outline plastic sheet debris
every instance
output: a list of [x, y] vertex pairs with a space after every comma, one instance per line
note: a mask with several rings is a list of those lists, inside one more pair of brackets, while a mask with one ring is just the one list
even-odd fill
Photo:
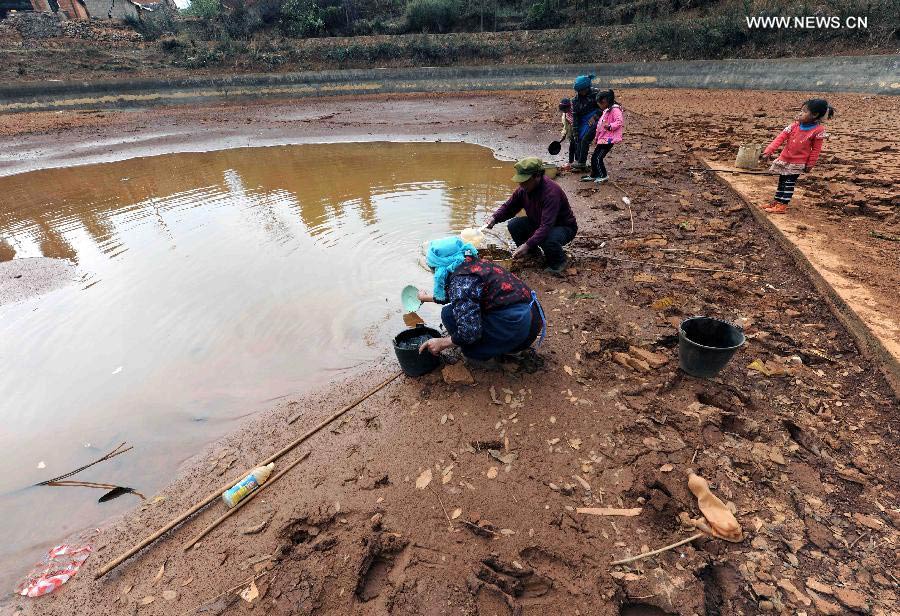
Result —
[[425, 321], [415, 312], [410, 312], [403, 315], [403, 320], [405, 325], [410, 328], [414, 328], [418, 325], [424, 325]]
[[[51, 549], [48, 553], [16, 587], [15, 592], [23, 596], [38, 597], [53, 593], [74, 576], [93, 551], [93, 547], [89, 544], [78, 545], [74, 544], [61, 544]], [[82, 535], [81, 539], [87, 539], [97, 534], [100, 530], [94, 530], [89, 536]]]

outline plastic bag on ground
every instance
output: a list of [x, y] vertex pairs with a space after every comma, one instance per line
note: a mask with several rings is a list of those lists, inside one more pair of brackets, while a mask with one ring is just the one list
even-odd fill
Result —
[[57, 590], [77, 573], [82, 565], [93, 551], [93, 547], [88, 544], [81, 545], [67, 544], [61, 544], [51, 549], [48, 553], [16, 587], [15, 592], [23, 596], [38, 597], [49, 594]]

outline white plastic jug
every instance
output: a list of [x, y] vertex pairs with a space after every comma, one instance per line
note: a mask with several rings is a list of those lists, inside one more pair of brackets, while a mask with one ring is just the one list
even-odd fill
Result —
[[744, 144], [740, 146], [735, 162], [735, 167], [743, 169], [754, 169], [758, 167], [760, 156], [763, 150], [763, 144]]
[[466, 228], [459, 234], [463, 242], [472, 244], [476, 249], [480, 248], [485, 236], [480, 229], [474, 228]]

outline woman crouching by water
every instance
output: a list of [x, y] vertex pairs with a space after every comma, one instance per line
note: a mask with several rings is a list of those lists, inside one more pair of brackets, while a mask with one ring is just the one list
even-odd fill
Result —
[[436, 355], [447, 348], [460, 347], [464, 356], [477, 361], [487, 361], [506, 354], [516, 353], [528, 349], [540, 333], [542, 341], [546, 330], [544, 316], [536, 295], [522, 280], [498, 265], [479, 259], [476, 247], [455, 236], [430, 242], [426, 255], [426, 262], [434, 273], [433, 295], [420, 290], [419, 301], [445, 304], [441, 312], [441, 318], [449, 336], [431, 339], [421, 345], [419, 352], [428, 351]]

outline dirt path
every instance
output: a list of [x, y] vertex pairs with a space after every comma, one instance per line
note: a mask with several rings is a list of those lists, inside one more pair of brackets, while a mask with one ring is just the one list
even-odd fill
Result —
[[[542, 352], [547, 368], [534, 374], [476, 371], [474, 385], [446, 385], [438, 372], [418, 380], [403, 378], [367, 401], [309, 443], [310, 458], [185, 555], [180, 545], [221, 512], [217, 505], [100, 581], [91, 580], [96, 568], [219, 485], [223, 459], [248, 468], [395, 369], [392, 357], [350, 383], [330, 386], [257, 415], [238, 433], [206, 449], [187, 465], [181, 478], [145, 506], [104, 529], [83, 572], [52, 597], [14, 604], [33, 614], [152, 614], [268, 612], [272, 614], [619, 614], [898, 613], [900, 473], [892, 457], [898, 445], [897, 401], [788, 256], [759, 227], [743, 205], [712, 178], [684, 173], [691, 154], [659, 119], [635, 113], [629, 120], [629, 145], [615, 148], [606, 161], [616, 184], [632, 198], [632, 212], [623, 205], [616, 185], [580, 185], [572, 175], [562, 179], [583, 229], [571, 247], [575, 268], [562, 281], [529, 269], [522, 276], [541, 296], [552, 325]], [[248, 107], [160, 111], [151, 118], [117, 113], [78, 127], [83, 114], [45, 116], [52, 122], [72, 122], [70, 128], [9, 138], [23, 165], [67, 164], [181, 148], [189, 141], [200, 148], [337, 138], [463, 139], [492, 145], [508, 157], [538, 151], [556, 130], [552, 93], [433, 98], [328, 100]], [[743, 323], [750, 340], [715, 382], [675, 377], [674, 323], [692, 314], [711, 314]], [[707, 538], [624, 568], [607, 563], [690, 536], [678, 514], [699, 515], [684, 474], [690, 468], [709, 479], [719, 497], [735, 503], [746, 538], [739, 544]], [[576, 511], [582, 507], [641, 508], [635, 517], [593, 516]], [[226, 589], [244, 589], [255, 576], [256, 598], [249, 603]], [[287, 423], [301, 409], [303, 419]]]

